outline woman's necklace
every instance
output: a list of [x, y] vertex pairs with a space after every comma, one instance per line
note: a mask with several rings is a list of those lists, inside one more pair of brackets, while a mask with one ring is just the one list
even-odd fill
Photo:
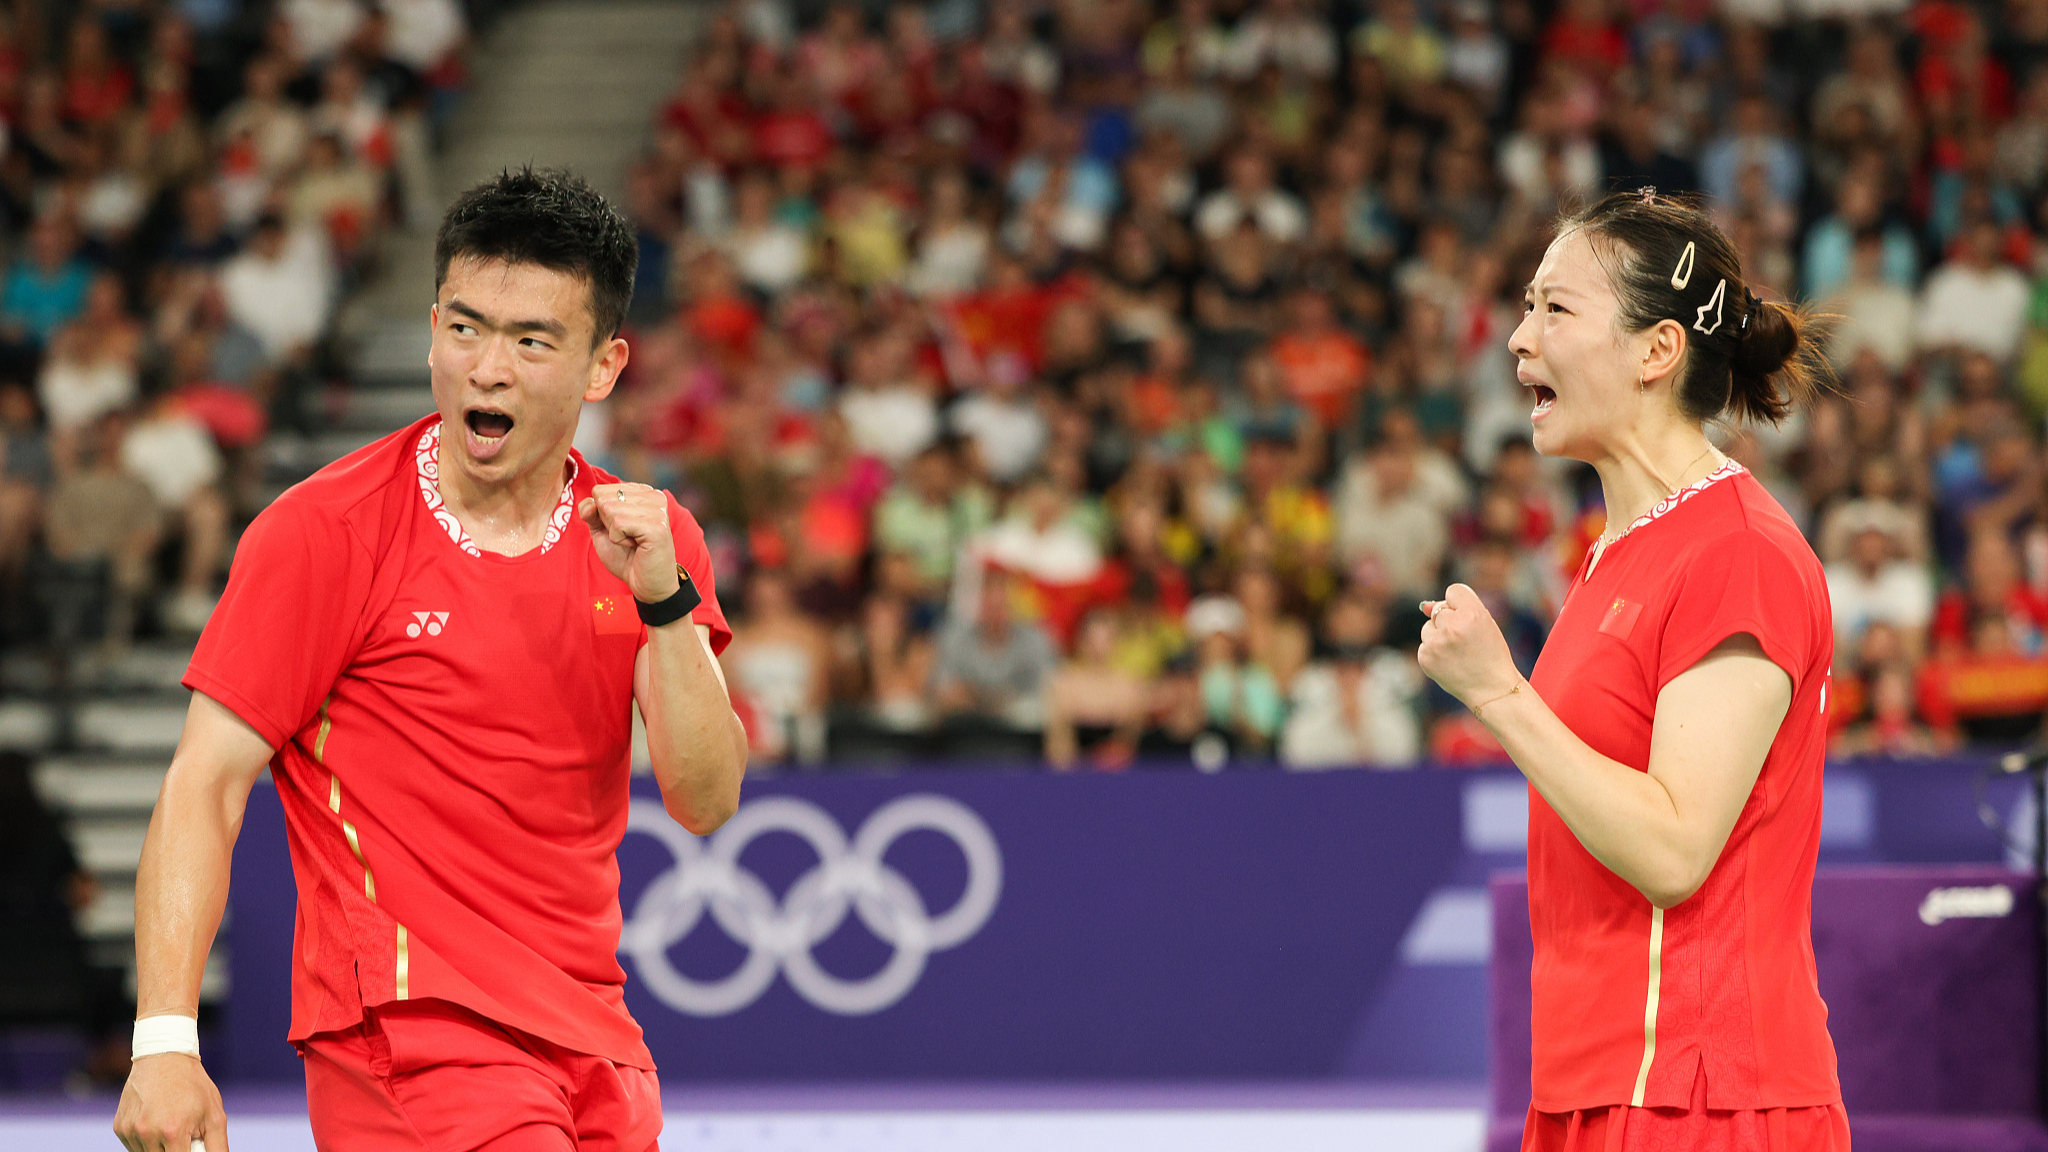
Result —
[[[1598, 542], [1602, 553], [1611, 545], [1627, 535], [1643, 522], [1639, 516], [1619, 532], [1609, 536], [1604, 530]], [[1713, 447], [1710, 443], [1705, 451], [1682, 469], [1680, 473], [1681, 477], [1700, 461], [1712, 453]], [[1683, 491], [1685, 487], [1682, 483], [1678, 491]], [[1667, 495], [1666, 500], [1671, 495], [1676, 495], [1676, 491]]]

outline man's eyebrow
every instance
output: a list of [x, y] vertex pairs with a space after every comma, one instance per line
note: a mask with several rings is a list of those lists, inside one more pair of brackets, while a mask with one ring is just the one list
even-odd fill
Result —
[[476, 321], [483, 326], [515, 332], [537, 331], [546, 333], [559, 339], [567, 336], [567, 328], [559, 321], [551, 318], [520, 320], [499, 323], [457, 298], [450, 301], [448, 307], [450, 311]]

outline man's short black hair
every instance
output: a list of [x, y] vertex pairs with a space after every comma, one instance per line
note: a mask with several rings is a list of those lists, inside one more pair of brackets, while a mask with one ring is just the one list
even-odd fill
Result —
[[590, 285], [595, 342], [617, 336], [630, 304], [638, 257], [635, 231], [619, 212], [580, 177], [563, 169], [527, 167], [503, 172], [463, 193], [447, 211], [437, 235], [435, 249], [435, 285], [437, 293], [455, 259], [501, 260], [510, 264], [532, 264], [583, 278]]

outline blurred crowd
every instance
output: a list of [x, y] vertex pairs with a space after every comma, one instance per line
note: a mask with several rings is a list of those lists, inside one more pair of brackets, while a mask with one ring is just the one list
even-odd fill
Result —
[[[731, 0], [712, 8], [626, 182], [642, 249], [627, 376], [578, 432], [585, 453], [629, 478], [672, 488], [705, 526], [737, 636], [724, 661], [760, 765], [967, 757], [1110, 769], [1133, 763], [1336, 765], [1490, 762], [1498, 746], [1414, 665], [1419, 601], [1462, 579], [1486, 600], [1526, 673], [1603, 513], [1589, 469], [1536, 456], [1506, 340], [1556, 213], [1617, 188], [1704, 195], [1760, 292], [1830, 313], [1834, 390], [1785, 426], [1716, 432], [1803, 525], [1828, 570], [1838, 633], [1831, 707], [1839, 752], [1926, 753], [2036, 733], [2048, 699], [2048, 0], [937, 0], [933, 4]], [[0, 19], [0, 643], [121, 646], [139, 631], [196, 632], [218, 593], [235, 530], [262, 505], [265, 434], [317, 430], [343, 370], [330, 337], [336, 304], [374, 268], [381, 232], [433, 227], [432, 149], [465, 82], [459, 0], [19, 0]]]
[[338, 300], [373, 266], [378, 234], [389, 227], [433, 228], [432, 141], [461, 87], [465, 14], [458, 0], [111, 0], [62, 5], [20, 0], [0, 9], [0, 528], [0, 644], [47, 645], [62, 655], [95, 644], [117, 654], [139, 631], [194, 635], [208, 619], [226, 570], [234, 531], [263, 501], [261, 444], [270, 429], [317, 430], [337, 367], [327, 338]]
[[737, 634], [724, 662], [760, 764], [1042, 755], [1057, 768], [1248, 761], [1303, 767], [1489, 762], [1498, 745], [1414, 664], [1420, 601], [1460, 579], [1486, 600], [1526, 673], [1603, 513], [1590, 469], [1536, 456], [1506, 340], [1557, 211], [1618, 188], [1700, 193], [1738, 245], [1758, 292], [1839, 315], [1825, 349], [1840, 379], [1822, 403], [1780, 428], [1725, 428], [1716, 435], [1800, 520], [1828, 569], [1838, 635], [1830, 706], [1839, 751], [1914, 754], [2030, 734], [2048, 703], [2048, 494], [2041, 465], [2048, 355], [2048, 0], [1001, 0], [818, 6], [736, 0], [713, 11], [630, 176], [642, 260], [627, 376], [578, 433], [584, 450], [630, 478], [673, 488], [705, 525]]

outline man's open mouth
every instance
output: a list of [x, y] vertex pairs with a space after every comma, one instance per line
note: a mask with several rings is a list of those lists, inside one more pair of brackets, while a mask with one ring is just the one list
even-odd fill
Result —
[[491, 440], [500, 439], [509, 433], [515, 423], [510, 416], [500, 412], [485, 410], [470, 410], [464, 418], [470, 431], [481, 438]]

